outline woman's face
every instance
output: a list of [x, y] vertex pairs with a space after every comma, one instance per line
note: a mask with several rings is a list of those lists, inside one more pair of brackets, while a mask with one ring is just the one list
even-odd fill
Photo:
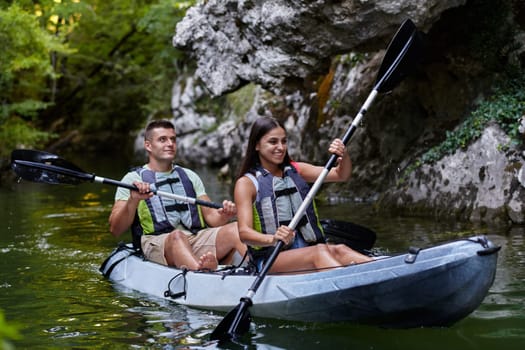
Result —
[[287, 152], [287, 138], [286, 133], [284, 129], [280, 127], [275, 127], [267, 133], [257, 142], [256, 146], [256, 150], [259, 154], [259, 159], [263, 167], [268, 168], [273, 166], [277, 166], [283, 163], [285, 157]]

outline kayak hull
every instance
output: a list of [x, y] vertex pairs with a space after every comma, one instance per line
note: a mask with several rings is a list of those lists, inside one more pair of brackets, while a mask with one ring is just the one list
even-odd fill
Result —
[[[267, 275], [254, 297], [250, 312], [253, 316], [295, 321], [316, 322], [354, 322], [400, 328], [428, 326], [448, 326], [465, 317], [479, 306], [487, 294], [494, 280], [499, 249], [482, 235], [470, 238], [446, 243], [410, 253], [381, 258], [371, 262], [323, 271], [289, 275]], [[169, 299], [179, 304], [191, 307], [222, 312], [229, 311], [239, 304], [240, 298], [245, 296], [255, 278], [240, 268], [219, 272], [194, 272], [181, 270], [146, 261], [140, 256], [134, 255], [130, 249], [116, 249], [101, 267], [101, 272], [112, 281], [128, 288], [156, 297]]]

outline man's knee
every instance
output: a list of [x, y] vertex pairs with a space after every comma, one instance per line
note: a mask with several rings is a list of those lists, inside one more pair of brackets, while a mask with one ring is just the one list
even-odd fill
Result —
[[230, 223], [223, 226], [219, 229], [218, 234], [225, 236], [232, 237], [238, 237], [239, 235], [237, 224], [238, 223]]
[[188, 239], [187, 238], [183, 231], [177, 230], [173, 230], [167, 237], [170, 242], [175, 242]]
[[236, 222], [234, 222], [227, 224], [224, 228], [229, 232], [232, 234], [238, 235], [239, 234], [238, 230], [238, 226]]

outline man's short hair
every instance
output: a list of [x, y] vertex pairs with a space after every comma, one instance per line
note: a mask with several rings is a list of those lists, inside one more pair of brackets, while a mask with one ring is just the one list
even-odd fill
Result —
[[171, 129], [175, 129], [174, 125], [171, 121], [162, 119], [164, 120], [154, 120], [148, 123], [145, 129], [144, 138], [145, 140], [149, 140], [151, 135], [151, 130], [158, 128]]

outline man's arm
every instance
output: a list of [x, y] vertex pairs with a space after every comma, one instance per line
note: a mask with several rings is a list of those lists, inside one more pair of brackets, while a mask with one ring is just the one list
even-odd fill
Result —
[[149, 184], [140, 182], [134, 182], [133, 184], [137, 187], [138, 191], [130, 191], [130, 195], [128, 199], [118, 200], [115, 203], [109, 218], [110, 230], [113, 236], [117, 237], [130, 228], [134, 220], [136, 211], [140, 201], [150, 198], [154, 194], [149, 189]]
[[138, 206], [138, 201], [136, 202], [130, 199], [126, 200], [120, 200], [116, 201], [113, 207], [109, 218], [110, 230], [113, 236], [117, 237], [130, 228], [133, 222], [135, 215], [136, 210]]
[[[231, 201], [225, 200], [222, 202], [223, 208], [217, 209], [201, 206], [201, 209], [205, 220], [208, 226], [213, 227], [221, 226], [229, 223], [232, 219], [236, 217], [237, 212], [235, 204]], [[206, 201], [211, 201], [207, 195], [203, 195], [198, 197], [198, 199]]]
[[[219, 209], [216, 209], [203, 206], [200, 207], [206, 224], [211, 227], [216, 227], [224, 225], [230, 222], [231, 220], [236, 217], [237, 212], [235, 204], [231, 201], [225, 200], [222, 202], [223, 208]], [[206, 193], [204, 185], [201, 178], [199, 177], [197, 173], [189, 169], [185, 169], [187, 174], [191, 181], [197, 198], [201, 200], [210, 202], [211, 200]]]

